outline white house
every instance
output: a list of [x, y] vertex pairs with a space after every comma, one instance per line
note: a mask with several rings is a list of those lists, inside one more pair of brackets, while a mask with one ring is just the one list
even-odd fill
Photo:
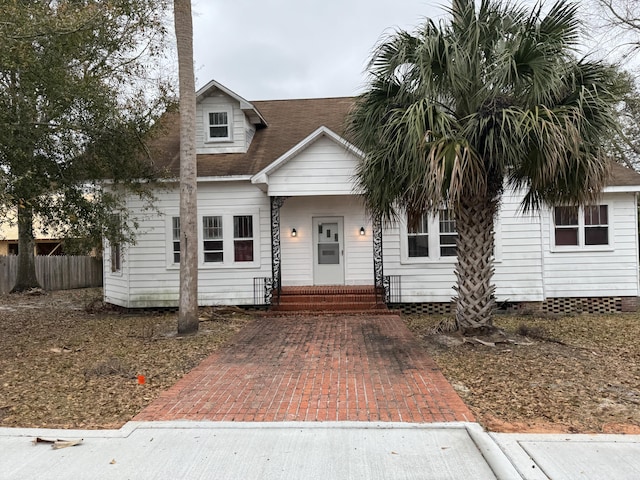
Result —
[[[259, 305], [274, 302], [281, 288], [322, 286], [375, 287], [385, 291], [385, 300], [407, 311], [447, 312], [454, 292], [455, 222], [445, 210], [437, 217], [424, 218], [418, 227], [409, 231], [404, 221], [394, 225], [372, 224], [354, 190], [353, 173], [361, 154], [342, 137], [344, 119], [354, 99], [334, 98], [249, 102], [213, 80], [197, 93], [198, 222], [199, 226], [199, 304]], [[516, 192], [506, 192], [495, 228], [495, 272], [496, 298], [502, 305], [517, 308], [534, 306], [552, 312], [572, 310], [599, 311], [634, 310], [639, 292], [637, 194], [640, 190], [640, 175], [616, 164], [599, 204], [578, 209], [562, 206], [525, 216], [518, 212], [521, 196]], [[135, 246], [105, 248], [104, 300], [128, 308], [177, 306], [179, 291], [179, 192], [177, 184], [169, 182], [158, 194], [158, 215], [142, 211], [142, 205], [132, 198], [129, 206], [141, 223]], [[165, 117], [166, 133], [158, 144], [157, 166], [179, 176], [179, 126], [176, 114]]]

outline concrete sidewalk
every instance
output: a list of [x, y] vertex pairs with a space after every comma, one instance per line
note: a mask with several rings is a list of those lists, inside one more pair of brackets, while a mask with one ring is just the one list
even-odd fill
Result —
[[[640, 436], [538, 435], [488, 434], [476, 423], [442, 423], [420, 424], [365, 422], [273, 422], [267, 423], [209, 422], [131, 422], [116, 431], [77, 431], [0, 428], [0, 478], [4, 480], [35, 478], [40, 479], [218, 479], [439, 479], [640, 479]], [[56, 450], [45, 444], [33, 445], [31, 441], [37, 437], [84, 440], [82, 445]]]

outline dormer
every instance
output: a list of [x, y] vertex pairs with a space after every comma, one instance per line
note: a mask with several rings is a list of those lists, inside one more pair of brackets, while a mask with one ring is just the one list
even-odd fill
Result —
[[232, 91], [215, 81], [211, 81], [196, 93], [196, 154], [246, 153], [250, 145], [257, 128], [267, 127], [267, 123], [258, 110], [249, 102]]

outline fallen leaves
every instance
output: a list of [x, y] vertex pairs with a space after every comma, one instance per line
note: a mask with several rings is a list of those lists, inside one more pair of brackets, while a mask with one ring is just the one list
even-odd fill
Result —
[[616, 429], [621, 433], [640, 426], [640, 343], [636, 340], [640, 335], [640, 314], [613, 314], [539, 318], [527, 317], [495, 316], [495, 323], [506, 332], [507, 341], [448, 338], [446, 334], [433, 332], [444, 322], [437, 318], [418, 316], [406, 318], [407, 324], [417, 335], [461, 397], [485, 427], [497, 431], [575, 432], [588, 433], [611, 432]]
[[[99, 289], [48, 293], [41, 296], [7, 295], [0, 297], [0, 305], [7, 308], [2, 311], [2, 333], [0, 341], [0, 426], [63, 428], [119, 428], [240, 329], [252, 317], [235, 313], [201, 324], [199, 334], [186, 338], [176, 337], [177, 313], [144, 312], [133, 314], [102, 309], [95, 314], [86, 313], [82, 307], [101, 293]], [[138, 384], [138, 375], [145, 375], [145, 384]]]

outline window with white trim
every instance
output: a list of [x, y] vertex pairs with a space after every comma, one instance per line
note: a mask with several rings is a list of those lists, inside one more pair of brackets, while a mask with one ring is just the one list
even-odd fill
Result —
[[413, 258], [420, 257], [429, 257], [429, 241], [428, 228], [429, 218], [427, 214], [423, 214], [417, 219], [408, 219], [407, 229], [408, 251], [408, 256]]
[[452, 213], [448, 210], [444, 209], [438, 212], [438, 215], [426, 214], [422, 214], [419, 218], [415, 219], [407, 218], [406, 229], [406, 242], [402, 247], [403, 252], [403, 257], [407, 262], [416, 261], [433, 260], [444, 257], [455, 257], [457, 254], [457, 234], [456, 223]]
[[233, 216], [234, 226], [234, 262], [253, 262], [254, 258], [253, 223], [253, 217], [250, 215]]
[[[120, 241], [114, 238], [109, 240], [110, 260], [110, 267], [111, 273], [120, 273], [122, 268], [122, 247]], [[112, 214], [114, 224], [119, 224], [121, 220], [121, 216], [118, 214]]]
[[172, 217], [172, 243], [173, 263], [180, 263], [180, 217]]
[[204, 263], [220, 263], [224, 261], [223, 223], [222, 220], [222, 216], [202, 216], [203, 226], [203, 243]]
[[585, 207], [569, 206], [558, 206], [554, 207], [554, 242], [555, 246], [560, 247], [572, 246], [577, 247], [588, 246], [609, 245], [609, 216], [608, 205], [590, 205]]
[[224, 110], [222, 111], [210, 111], [206, 113], [205, 117], [207, 141], [213, 142], [218, 141], [229, 141], [232, 139], [231, 134], [231, 119], [232, 117], [231, 112]]

